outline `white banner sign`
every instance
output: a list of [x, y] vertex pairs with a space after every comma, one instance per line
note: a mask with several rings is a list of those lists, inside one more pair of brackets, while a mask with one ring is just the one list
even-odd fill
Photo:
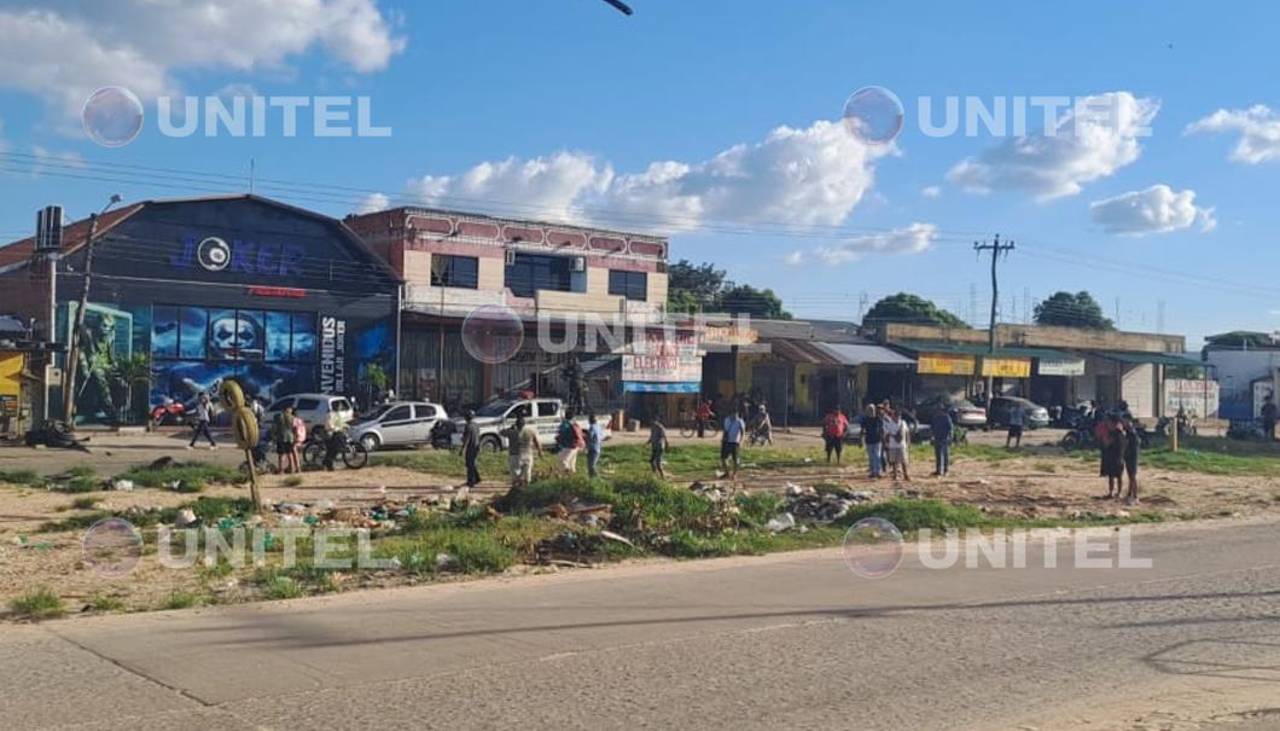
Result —
[[1166, 379], [1164, 384], [1165, 396], [1165, 414], [1172, 416], [1181, 408], [1188, 414], [1198, 418], [1215, 417], [1219, 409], [1219, 386], [1218, 381], [1190, 379]]
[[1081, 376], [1085, 374], [1085, 362], [1084, 358], [1076, 359], [1052, 359], [1040, 358], [1038, 368], [1038, 374], [1046, 376]]
[[655, 327], [637, 330], [633, 341], [622, 358], [622, 381], [627, 382], [701, 382], [702, 360], [697, 336], [694, 331]]

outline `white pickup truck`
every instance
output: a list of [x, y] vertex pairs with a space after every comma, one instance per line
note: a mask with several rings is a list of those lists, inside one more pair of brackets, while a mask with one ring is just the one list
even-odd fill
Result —
[[[495, 452], [506, 446], [505, 431], [513, 425], [518, 415], [523, 415], [526, 423], [536, 428], [541, 445], [545, 448], [554, 447], [559, 426], [563, 418], [564, 406], [560, 399], [550, 398], [537, 398], [525, 400], [500, 400], [491, 402], [476, 410], [474, 420], [479, 431], [481, 449]], [[455, 428], [451, 441], [455, 447], [460, 446], [462, 433], [465, 426], [465, 419], [456, 416], [453, 420]], [[587, 416], [575, 416], [573, 420], [585, 430], [589, 424]], [[607, 420], [602, 419], [606, 441], [611, 435]]]

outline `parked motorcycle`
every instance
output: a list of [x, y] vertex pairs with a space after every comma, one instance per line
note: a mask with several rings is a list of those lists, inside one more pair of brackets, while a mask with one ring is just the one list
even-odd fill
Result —
[[1060, 446], [1069, 451], [1080, 449], [1086, 449], [1097, 448], [1098, 444], [1091, 424], [1082, 422], [1066, 433], [1060, 442]]
[[429, 437], [431, 447], [435, 449], [441, 449], [448, 450], [453, 448], [452, 439], [457, 427], [451, 420], [445, 419], [439, 419], [432, 428]]
[[158, 426], [178, 425], [185, 422], [187, 410], [185, 404], [170, 397], [165, 397], [161, 403], [152, 408], [150, 415], [152, 425]]

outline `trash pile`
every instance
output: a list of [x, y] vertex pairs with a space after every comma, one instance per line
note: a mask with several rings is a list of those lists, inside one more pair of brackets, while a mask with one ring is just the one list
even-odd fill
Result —
[[555, 519], [574, 522], [590, 527], [605, 527], [613, 520], [613, 506], [606, 503], [593, 504], [584, 502], [576, 498], [566, 503], [562, 502], [554, 503], [535, 512], [535, 514]]
[[336, 506], [332, 500], [322, 499], [309, 506], [295, 502], [285, 502], [271, 506], [281, 527], [336, 527], [392, 531], [397, 530], [402, 522], [414, 516], [421, 510], [431, 508], [415, 502], [384, 499], [371, 506]]
[[535, 560], [539, 564], [577, 566], [603, 563], [607, 558], [607, 546], [610, 542], [634, 548], [634, 544], [626, 538], [616, 533], [606, 530], [595, 533], [581, 533], [571, 530], [565, 530], [540, 541], [535, 547]]
[[803, 487], [789, 482], [786, 487], [786, 510], [766, 523], [766, 528], [774, 532], [779, 532], [796, 528], [798, 524], [817, 524], [830, 523], [843, 517], [856, 505], [871, 501], [874, 497], [872, 493], [865, 491], [856, 491], [840, 488], [826, 488], [819, 490], [814, 487]]

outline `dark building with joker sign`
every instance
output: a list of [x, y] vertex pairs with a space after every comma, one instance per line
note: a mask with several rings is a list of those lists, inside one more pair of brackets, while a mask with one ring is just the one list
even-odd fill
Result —
[[[289, 393], [316, 391], [359, 396], [378, 367], [393, 379], [396, 366], [399, 277], [340, 221], [254, 195], [175, 200], [145, 201], [112, 210], [98, 219], [90, 292], [77, 367], [76, 399], [77, 423], [135, 422], [147, 407], [169, 398], [187, 403], [231, 377], [240, 382], [249, 396], [267, 400]], [[89, 224], [85, 219], [60, 228], [61, 236], [28, 238], [0, 249], [0, 312], [16, 314], [33, 323], [37, 336], [68, 344], [83, 286]], [[60, 418], [62, 398], [57, 373], [65, 356], [55, 355], [47, 374], [45, 414]], [[150, 389], [130, 389], [124, 365], [141, 354], [151, 364]]]

